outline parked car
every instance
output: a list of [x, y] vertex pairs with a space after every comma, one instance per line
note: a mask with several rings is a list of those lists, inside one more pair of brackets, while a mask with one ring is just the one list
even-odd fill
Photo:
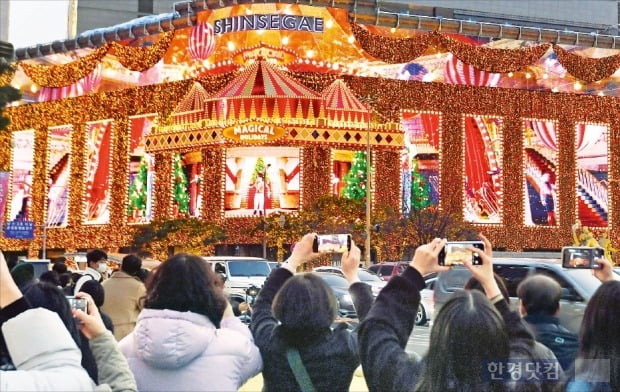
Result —
[[329, 285], [337, 299], [338, 313], [339, 317], [351, 318], [355, 318], [357, 317], [352, 298], [348, 290], [349, 285], [347, 280], [337, 273], [323, 272], [314, 272], [319, 276]]
[[381, 280], [387, 281], [393, 276], [398, 275], [405, 270], [409, 263], [404, 261], [400, 262], [386, 262], [378, 264], [371, 265], [368, 269], [376, 274]]
[[[358, 271], [358, 275], [361, 281], [371, 286], [372, 294], [376, 297], [379, 293], [382, 288], [386, 286], [386, 282], [382, 280], [372, 271], [361, 268]], [[323, 266], [319, 267], [316, 267], [312, 270], [315, 272], [326, 272], [338, 274], [344, 277], [341, 268], [337, 267], [329, 266]]]
[[278, 268], [282, 265], [281, 264], [280, 262], [270, 261], [268, 263], [271, 270]]
[[239, 315], [238, 305], [242, 302], [246, 302], [247, 298], [246, 290], [251, 286], [262, 287], [271, 270], [267, 259], [252, 257], [220, 256], [211, 256], [202, 258], [211, 265], [214, 271], [222, 276], [224, 280], [224, 292], [228, 295], [235, 314]]
[[[563, 268], [559, 260], [518, 259], [514, 258], [507, 259], [497, 258], [493, 260], [494, 266], [494, 271], [504, 279], [510, 296], [511, 306], [517, 311], [518, 301], [516, 293], [517, 287], [526, 277], [536, 274], [543, 274], [556, 280], [562, 288], [563, 293], [561, 298], [559, 318], [562, 325], [574, 333], [578, 333], [587, 303], [596, 290], [600, 285], [600, 281], [593, 276], [589, 269], [571, 269]], [[454, 292], [462, 288], [472, 275], [465, 267], [454, 267], [449, 271], [440, 273], [434, 286], [435, 309], [436, 313]]]
[[425, 282], [425, 288], [420, 291], [421, 299], [416, 316], [415, 321], [415, 325], [425, 325], [428, 321], [432, 319], [434, 311], [435, 304], [434, 297], [434, 286], [436, 282], [437, 278], [437, 274], [434, 273], [424, 276]]

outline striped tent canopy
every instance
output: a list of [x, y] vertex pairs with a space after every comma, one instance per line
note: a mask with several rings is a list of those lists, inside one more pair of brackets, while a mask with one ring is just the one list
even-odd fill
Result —
[[217, 118], [229, 121], [256, 119], [266, 119], [285, 122], [289, 119], [312, 119], [320, 116], [323, 108], [321, 96], [309, 88], [287, 76], [273, 65], [263, 60], [259, 60], [251, 65], [221, 90], [210, 98], [206, 105], [207, 117], [212, 118]]
[[323, 91], [322, 95], [325, 101], [326, 113], [330, 121], [341, 121], [363, 123], [367, 123], [370, 119], [370, 108], [359, 100], [349, 88], [344, 81], [337, 79]]
[[173, 111], [171, 118], [174, 123], [189, 123], [196, 122], [203, 118], [204, 118], [204, 107], [209, 95], [202, 85], [198, 82], [194, 82], [190, 90], [179, 102]]

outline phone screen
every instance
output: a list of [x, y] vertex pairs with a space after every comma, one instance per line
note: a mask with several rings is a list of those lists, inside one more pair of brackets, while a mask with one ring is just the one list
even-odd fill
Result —
[[562, 250], [562, 264], [564, 268], [578, 268], [587, 269], [600, 268], [599, 264], [594, 261], [595, 258], [603, 257], [603, 248], [585, 247], [564, 247]]
[[71, 308], [73, 309], [77, 309], [81, 310], [86, 313], [87, 311], [87, 299], [83, 298], [77, 298], [73, 296], [66, 296]]
[[351, 234], [324, 234], [322, 235], [317, 235], [314, 242], [313, 247], [313, 252], [324, 253], [342, 253], [346, 252], [350, 250], [351, 244]]
[[463, 241], [461, 242], [447, 242], [444, 248], [440, 252], [438, 257], [439, 261], [439, 265], [449, 266], [462, 264], [465, 260], [470, 260], [473, 265], [482, 265], [482, 260], [478, 253], [470, 251], [468, 247], [474, 247], [484, 251], [484, 244], [480, 241]]

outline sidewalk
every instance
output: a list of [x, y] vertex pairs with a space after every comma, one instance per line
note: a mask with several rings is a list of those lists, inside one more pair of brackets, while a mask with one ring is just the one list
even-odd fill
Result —
[[[353, 377], [350, 388], [350, 392], [364, 392], [368, 391], [361, 367], [361, 366], [356, 369]], [[241, 392], [259, 392], [262, 390], [263, 384], [262, 374], [259, 374], [251, 379], [238, 390]]]

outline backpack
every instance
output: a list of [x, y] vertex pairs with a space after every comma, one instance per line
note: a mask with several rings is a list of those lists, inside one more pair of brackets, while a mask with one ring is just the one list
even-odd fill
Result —
[[575, 359], [578, 353], [579, 343], [577, 335], [563, 328], [549, 330], [545, 328], [537, 329], [536, 340], [537, 340], [552, 350], [564, 370], [572, 367], [574, 359]]

